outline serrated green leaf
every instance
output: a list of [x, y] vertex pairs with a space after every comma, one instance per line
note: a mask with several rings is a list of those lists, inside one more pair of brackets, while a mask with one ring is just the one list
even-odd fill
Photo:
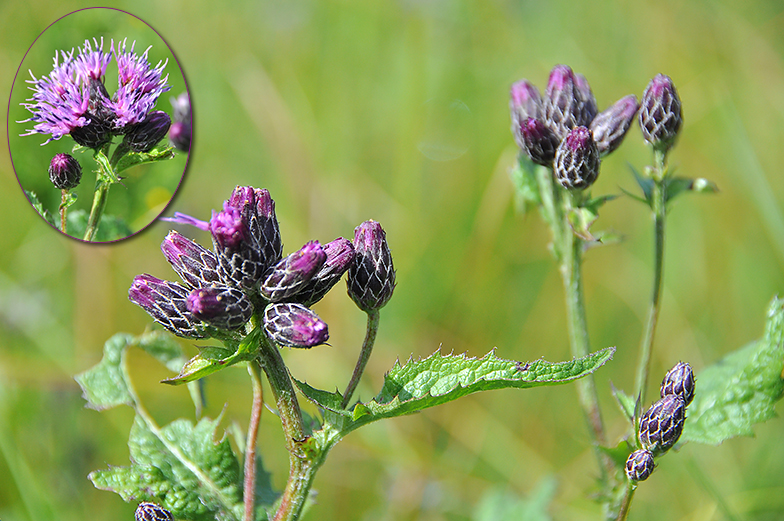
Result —
[[634, 451], [634, 448], [625, 438], [619, 442], [617, 446], [613, 447], [598, 446], [599, 450], [608, 455], [619, 469], [624, 468], [629, 455]]
[[352, 422], [344, 422], [341, 428], [344, 434], [362, 425], [381, 419], [409, 414], [452, 401], [474, 392], [507, 388], [527, 388], [565, 383], [589, 375], [612, 358], [615, 348], [609, 347], [582, 358], [566, 362], [552, 363], [540, 359], [532, 362], [522, 362], [497, 358], [493, 351], [481, 358], [472, 358], [465, 355], [443, 355], [438, 351], [424, 359], [410, 360], [404, 365], [397, 364], [387, 373], [382, 391], [371, 401], [354, 407]]
[[204, 521], [217, 519], [228, 520], [242, 520], [242, 486], [240, 465], [227, 439], [214, 440], [219, 420], [202, 419], [195, 426], [187, 420], [177, 420], [159, 430], [137, 414], [129, 440], [130, 455], [132, 463], [131, 467], [113, 467], [107, 470], [92, 472], [90, 478], [96, 487], [118, 493], [126, 500], [130, 498], [154, 500], [170, 510], [176, 518]]
[[784, 393], [784, 300], [776, 297], [768, 308], [768, 320], [763, 338], [736, 351], [696, 375], [695, 394], [694, 400], [688, 407], [688, 416], [681, 439], [714, 445], [736, 436], [753, 436], [753, 424], [766, 421], [775, 415], [774, 406]]
[[292, 380], [299, 391], [307, 398], [316, 405], [324, 409], [338, 413], [346, 416], [350, 416], [349, 412], [341, 407], [343, 398], [341, 394], [337, 392], [330, 392], [318, 389], [296, 379], [292, 378]]
[[82, 389], [84, 397], [88, 402], [87, 406], [97, 410], [108, 409], [120, 405], [134, 406], [134, 402], [129, 383], [122, 367], [124, 352], [127, 347], [135, 342], [136, 338], [129, 334], [119, 333], [110, 338], [104, 345], [103, 358], [96, 366], [76, 376], [75, 379]]
[[118, 162], [115, 171], [118, 174], [131, 167], [142, 164], [156, 162], [174, 158], [174, 148], [166, 145], [162, 142], [149, 152], [145, 153], [137, 152], [130, 152], [123, 156]]
[[146, 333], [139, 337], [137, 342], [138, 346], [172, 371], [177, 371], [187, 360], [180, 344], [173, 335], [160, 330], [157, 330]]
[[53, 226], [57, 226], [53, 217], [48, 210], [45, 209], [35, 193], [30, 191], [24, 190], [24, 194], [25, 193], [29, 199], [33, 207], [47, 222]]

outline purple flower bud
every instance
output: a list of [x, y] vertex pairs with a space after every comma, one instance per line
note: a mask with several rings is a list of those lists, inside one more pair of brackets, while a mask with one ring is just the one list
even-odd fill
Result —
[[222, 212], [214, 212], [209, 223], [209, 228], [213, 238], [214, 248], [218, 259], [219, 273], [224, 282], [228, 285], [236, 285], [246, 290], [253, 290], [267, 268], [256, 243], [248, 229], [247, 222], [243, 217], [241, 210], [226, 201]]
[[323, 298], [326, 294], [339, 280], [343, 274], [349, 269], [355, 258], [355, 252], [352, 242], [342, 237], [330, 242], [323, 246], [326, 256], [326, 260], [324, 264], [307, 285], [294, 296], [294, 300], [306, 306], [310, 306]]
[[642, 446], [655, 454], [666, 452], [676, 443], [681, 434], [685, 418], [685, 403], [681, 396], [673, 394], [668, 394], [652, 405], [642, 416], [640, 420], [639, 435]]
[[600, 163], [599, 152], [590, 130], [582, 125], [573, 129], [561, 143], [556, 152], [554, 164], [554, 170], [557, 181], [565, 188], [582, 190], [590, 186], [597, 179]]
[[261, 285], [260, 290], [261, 295], [273, 302], [279, 302], [297, 294], [307, 286], [326, 261], [327, 256], [324, 250], [317, 241], [310, 241], [299, 250], [286, 257], [277, 263]]
[[194, 289], [188, 296], [186, 304], [188, 309], [193, 315], [214, 327], [219, 329], [232, 330], [238, 329], [248, 322], [253, 314], [254, 309], [250, 300], [241, 290], [232, 287], [215, 285]]
[[595, 115], [595, 102], [591, 93], [589, 100], [584, 97], [590, 90], [586, 82], [582, 87], [577, 84], [577, 78], [570, 67], [563, 65], [557, 65], [551, 72], [545, 94], [543, 105], [545, 123], [549, 126], [558, 139], [564, 139], [571, 130], [578, 126], [588, 126]]
[[184, 92], [177, 97], [170, 99], [173, 109], [173, 122], [169, 132], [169, 139], [172, 145], [179, 150], [186, 152], [190, 150], [192, 134], [192, 119], [189, 96], [187, 92]]
[[559, 144], [559, 139], [553, 133], [541, 120], [529, 118], [520, 125], [519, 133], [516, 137], [521, 148], [534, 163], [546, 166], [551, 166], [557, 149]]
[[148, 502], [141, 502], [138, 506], [135, 512], [135, 521], [174, 521], [172, 514], [164, 508], [156, 504]]
[[142, 122], [131, 125], [125, 127], [125, 132], [124, 142], [133, 152], [149, 152], [165, 137], [171, 125], [171, 120], [168, 114], [162, 111], [154, 111], [149, 113]]
[[191, 338], [203, 338], [207, 336], [201, 331], [200, 322], [187, 308], [187, 300], [190, 290], [182, 285], [172, 282], [162, 280], [147, 274], [135, 276], [129, 291], [129, 299], [150, 314], [154, 320], [176, 335]]
[[58, 153], [52, 159], [48, 170], [50, 179], [56, 188], [63, 190], [69, 190], [76, 187], [79, 183], [81, 179], [82, 173], [81, 165], [73, 156], [63, 153]]
[[658, 73], [649, 83], [643, 95], [640, 108], [639, 117], [640, 126], [645, 140], [653, 146], [665, 151], [669, 149], [674, 143], [682, 123], [682, 106], [675, 87], [670, 77]]
[[580, 94], [583, 101], [583, 108], [584, 120], [586, 121], [585, 126], [596, 117], [598, 110], [598, 106], [595, 97], [585, 76], [581, 74], [575, 74], [575, 84]]
[[629, 479], [633, 481], [643, 481], [647, 479], [654, 470], [654, 458], [652, 453], [644, 448], [631, 453], [626, 462], [626, 473]]
[[220, 282], [220, 277], [217, 270], [218, 266], [218, 260], [214, 253], [175, 231], [171, 231], [161, 244], [161, 248], [167, 260], [182, 279], [192, 288], [196, 288]]
[[680, 396], [687, 407], [693, 400], [695, 387], [695, 380], [691, 366], [685, 362], [679, 362], [665, 375], [660, 390], [662, 398], [667, 395], [675, 395]]
[[537, 88], [525, 79], [517, 82], [512, 85], [510, 91], [510, 112], [512, 117], [513, 129], [514, 134], [516, 131], [514, 126], [517, 121], [525, 121], [528, 117], [537, 119], [541, 117], [542, 113], [542, 101], [541, 96]]
[[393, 262], [384, 231], [378, 222], [370, 220], [364, 222], [355, 229], [354, 246], [356, 255], [354, 261], [348, 272], [347, 286], [349, 295], [359, 308], [366, 312], [379, 309], [387, 303], [393, 294], [395, 283], [395, 273]]
[[252, 243], [259, 252], [265, 270], [279, 261], [282, 255], [282, 243], [278, 223], [275, 212], [275, 205], [267, 189], [255, 189], [251, 187], [243, 187], [237, 186], [229, 199], [228, 204], [240, 210], [243, 219], [247, 224]]
[[325, 343], [328, 339], [328, 326], [313, 311], [299, 304], [293, 303], [272, 303], [266, 307], [263, 318], [265, 330], [271, 339], [280, 345], [299, 348], [308, 348]]
[[590, 128], [593, 134], [594, 140], [597, 144], [600, 155], [605, 155], [614, 151], [622, 142], [637, 112], [639, 106], [636, 96], [629, 95], [622, 98], [609, 108], [597, 115], [591, 123]]

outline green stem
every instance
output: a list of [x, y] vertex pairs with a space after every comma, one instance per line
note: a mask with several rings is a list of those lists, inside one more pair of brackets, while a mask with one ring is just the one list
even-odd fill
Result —
[[624, 521], [627, 519], [630, 508], [631, 502], [633, 498], [636, 488], [636, 484], [630, 480], [627, 480], [626, 490], [621, 504], [617, 518], [616, 517], [617, 521]]
[[646, 325], [640, 347], [640, 358], [637, 370], [636, 387], [638, 396], [641, 404], [645, 404], [645, 396], [648, 380], [652, 348], [661, 305], [661, 294], [663, 278], [666, 209], [666, 179], [667, 175], [666, 162], [666, 156], [663, 152], [655, 151], [655, 164], [652, 176], [653, 184], [651, 196], [651, 204], [654, 223], [655, 248], [654, 259], [654, 279], [652, 293]]
[[255, 521], [255, 515], [254, 511], [255, 505], [256, 471], [256, 449], [259, 426], [263, 408], [263, 389], [261, 379], [261, 367], [257, 359], [249, 363], [248, 370], [252, 380], [253, 396], [252, 409], [246, 441], [245, 454], [243, 500], [244, 498], [244, 521]]
[[286, 440], [290, 466], [288, 482], [281, 498], [279, 507], [273, 519], [277, 521], [292, 521], [298, 519], [304, 506], [316, 472], [323, 459], [314, 460], [303, 446], [308, 439], [305, 433], [301, 409], [292, 384], [290, 376], [277, 347], [263, 334], [260, 341], [260, 364], [268, 379], [277, 407]]
[[92, 241], [94, 237], [105, 209], [108, 199], [109, 184], [99, 179], [97, 182], [97, 187], [94, 196], [90, 214], [88, 220], [86, 230], [83, 239], [85, 241]]
[[379, 310], [373, 310], [367, 313], [367, 320], [366, 335], [353, 373], [350, 381], [347, 387], [342, 401], [341, 408], [346, 408], [360, 380], [372, 352], [379, 324]]
[[60, 216], [60, 226], [62, 233], [67, 234], [67, 207], [68, 191], [64, 189], [61, 192], [61, 203], [59, 208]]

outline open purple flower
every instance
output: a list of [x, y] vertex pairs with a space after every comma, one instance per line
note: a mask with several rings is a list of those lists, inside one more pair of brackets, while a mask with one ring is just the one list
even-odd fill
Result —
[[168, 76], [163, 77], [163, 70], [168, 62], [160, 62], [153, 68], [148, 61], [149, 46], [140, 56], [134, 52], [135, 41], [127, 51], [126, 40], [122, 40], [115, 48], [113, 43], [112, 49], [119, 69], [118, 79], [120, 83], [112, 101], [112, 107], [117, 118], [115, 125], [117, 129], [123, 129], [126, 125], [139, 123], [145, 120], [148, 113], [152, 110], [161, 94], [170, 90], [171, 86], [167, 84]]

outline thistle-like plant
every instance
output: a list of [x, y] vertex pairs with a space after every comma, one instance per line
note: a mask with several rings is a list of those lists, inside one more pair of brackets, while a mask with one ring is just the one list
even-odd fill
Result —
[[[49, 137], [42, 145], [69, 136], [75, 143], [72, 153], [91, 151], [97, 166], [97, 175], [92, 206], [81, 236], [85, 241], [117, 239], [131, 234], [126, 226], [119, 226], [109, 237], [95, 238], [105, 210], [110, 186], [121, 182], [120, 173], [134, 165], [166, 160], [173, 158], [173, 147], [158, 146], [169, 131], [171, 119], [166, 112], [154, 110], [159, 96], [171, 88], [164, 73], [166, 63], [159, 62], [154, 68], [148, 61], [149, 47], [142, 54], [135, 51], [135, 42], [128, 47], [125, 40], [110, 43], [110, 50], [105, 50], [102, 38], [85, 41], [78, 51], [56, 51], [52, 71], [38, 78], [30, 71], [32, 96], [22, 105], [31, 112], [31, 117], [20, 122], [33, 124], [22, 136], [41, 134]], [[81, 181], [81, 166], [72, 155], [56, 154], [48, 171], [54, 186], [62, 191], [62, 201], [59, 208], [60, 220], [59, 225], [49, 218], [63, 233], [67, 233], [67, 209], [76, 201], [72, 191]], [[113, 94], [109, 93], [104, 81], [107, 69], [113, 58], [118, 67], [118, 84]], [[33, 194], [27, 194], [35, 204], [38, 198]], [[119, 140], [111, 154], [110, 149], [115, 139]], [[63, 155], [71, 158], [65, 162]], [[41, 212], [46, 218], [49, 212]], [[181, 128], [178, 135], [185, 134]]]

